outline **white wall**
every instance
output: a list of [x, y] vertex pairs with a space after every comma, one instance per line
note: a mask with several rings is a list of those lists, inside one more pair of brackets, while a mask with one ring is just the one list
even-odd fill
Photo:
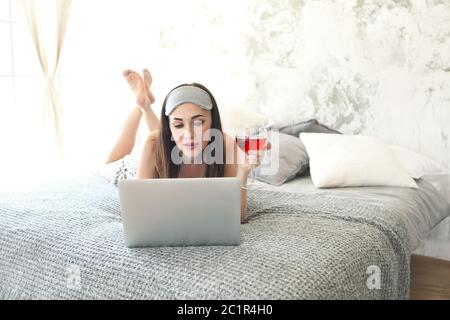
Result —
[[188, 1], [117, 1], [97, 0], [93, 1], [74, 1], [62, 61], [62, 87], [67, 137], [74, 153], [87, 152], [100, 160], [99, 154], [107, 151], [132, 101], [120, 72], [125, 68], [149, 68], [153, 74], [157, 109], [161, 105], [166, 93], [178, 83], [195, 81], [205, 84], [215, 95], [221, 109], [240, 107], [263, 113], [275, 121], [309, 118], [313, 116], [330, 126], [347, 133], [373, 134], [393, 143], [412, 148], [448, 165], [450, 158], [450, 1], [405, 0], [401, 1], [374, 0], [340, 1], [261, 0], [219, 1], [204, 0]]

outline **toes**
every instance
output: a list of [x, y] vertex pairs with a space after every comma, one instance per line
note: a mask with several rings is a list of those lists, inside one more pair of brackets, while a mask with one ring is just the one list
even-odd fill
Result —
[[152, 78], [150, 72], [149, 73], [148, 69], [144, 69], [142, 72], [143, 73], [144, 81], [145, 85], [148, 87], [150, 87], [152, 83]]
[[147, 94], [147, 96], [149, 99], [152, 105], [155, 101], [155, 99], [152, 93], [148, 93], [150, 94]]
[[142, 71], [144, 84], [144, 89], [147, 95], [147, 96], [152, 104], [155, 102], [155, 99], [153, 95], [150, 90], [150, 89], [152, 82], [152, 78], [150, 72], [146, 69], [145, 69]]
[[123, 74], [128, 83], [135, 85], [139, 82], [139, 75], [135, 72], [131, 70], [127, 70], [126, 72], [125, 70]]
[[124, 77], [128, 77], [133, 71], [128, 69], [124, 71], [123, 70], [123, 75]]
[[134, 82], [139, 83], [139, 84], [142, 83], [142, 79], [140, 75], [136, 72], [132, 71], [128, 76], [127, 79], [129, 79]]

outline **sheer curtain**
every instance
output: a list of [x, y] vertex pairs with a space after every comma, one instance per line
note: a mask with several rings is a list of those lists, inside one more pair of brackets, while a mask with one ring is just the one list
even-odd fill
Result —
[[45, 81], [45, 101], [43, 117], [44, 125], [49, 123], [53, 130], [57, 154], [63, 159], [64, 153], [63, 136], [61, 123], [62, 109], [58, 93], [55, 88], [54, 81], [61, 55], [71, 4], [72, 0], [48, 0], [44, 1], [26, 0], [18, 0], [18, 4], [22, 7], [29, 28], [40, 65]]

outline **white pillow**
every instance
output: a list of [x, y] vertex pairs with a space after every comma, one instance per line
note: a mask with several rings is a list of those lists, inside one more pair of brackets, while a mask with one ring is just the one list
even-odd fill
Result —
[[396, 158], [412, 178], [418, 179], [425, 175], [429, 174], [444, 173], [449, 171], [444, 166], [433, 160], [425, 156], [403, 147], [393, 145], [389, 145], [390, 148]]
[[417, 184], [408, 174], [395, 157], [389, 147], [380, 140], [374, 137], [359, 135], [329, 134], [321, 133], [301, 133], [300, 136], [305, 146], [310, 159], [310, 170], [312, 181], [317, 188], [343, 187], [374, 186], [392, 186], [417, 188]]

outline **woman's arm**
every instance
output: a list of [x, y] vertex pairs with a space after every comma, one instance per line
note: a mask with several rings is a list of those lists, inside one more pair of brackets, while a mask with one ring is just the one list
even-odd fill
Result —
[[227, 164], [225, 167], [224, 177], [238, 177], [241, 182], [241, 186], [240, 190], [241, 196], [240, 214], [241, 218], [241, 223], [247, 222], [246, 221], [247, 199], [247, 179], [249, 171], [249, 168], [243, 165], [235, 165]]
[[247, 215], [246, 217], [247, 209], [247, 179], [250, 168], [244, 165], [240, 165], [236, 176], [237, 177], [241, 180], [241, 191], [240, 189], [241, 195], [241, 223], [243, 223], [247, 222]]
[[[232, 163], [227, 163], [225, 166], [225, 172], [224, 176], [229, 177], [238, 177], [241, 182], [241, 223], [247, 222], [247, 179], [252, 165], [256, 167], [259, 166], [265, 150], [271, 149], [271, 144], [272, 143], [268, 142], [264, 149], [251, 156], [245, 155], [241, 149], [237, 145], [235, 140], [226, 134], [224, 134], [225, 139], [227, 158], [226, 156], [227, 161], [232, 158]], [[242, 164], [241, 162], [237, 160], [243, 157], [245, 160]], [[242, 154], [242, 157], [239, 157], [239, 154]], [[234, 154], [230, 154], [231, 151]]]
[[247, 164], [238, 164], [238, 154], [239, 150], [235, 141], [235, 140], [228, 135], [224, 133], [225, 146], [226, 154], [227, 152], [226, 159], [227, 161], [231, 161], [231, 163], [226, 163], [224, 171], [224, 177], [236, 177], [240, 179], [241, 183], [241, 190], [240, 188], [241, 196], [241, 213], [240, 211], [241, 219], [241, 223], [246, 222], [247, 198], [247, 179], [250, 168]]

